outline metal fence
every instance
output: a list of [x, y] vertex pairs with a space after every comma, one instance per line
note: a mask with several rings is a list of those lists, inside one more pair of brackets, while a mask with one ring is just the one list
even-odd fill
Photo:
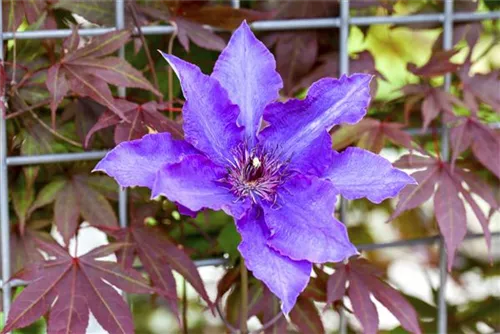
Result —
[[[315, 29], [339, 29], [340, 35], [339, 69], [341, 74], [349, 74], [348, 38], [350, 25], [363, 26], [382, 24], [406, 24], [430, 22], [443, 24], [443, 49], [447, 50], [452, 48], [453, 22], [472, 22], [500, 18], [500, 11], [483, 12], [455, 13], [453, 9], [454, 0], [444, 0], [444, 11], [440, 14], [424, 14], [405, 16], [363, 16], [351, 17], [349, 13], [349, 0], [339, 0], [340, 4], [340, 17], [258, 21], [251, 24], [253, 31], [269, 31]], [[98, 160], [105, 156], [106, 151], [95, 151], [79, 153], [50, 154], [26, 156], [7, 156], [7, 137], [6, 120], [0, 116], [0, 231], [3, 303], [4, 320], [10, 308], [12, 288], [25, 283], [20, 281], [8, 282], [11, 275], [10, 264], [8, 186], [8, 166], [47, 164], [53, 163]], [[445, 293], [445, 287], [447, 278], [445, 250], [440, 235], [431, 237], [374, 244], [356, 245], [361, 250], [368, 250], [440, 243], [440, 259], [439, 263], [440, 281], [438, 304], [438, 324], [437, 333], [442, 334], [447, 333], [447, 315]], [[12, 32], [0, 32], [0, 45], [3, 49], [4, 40], [17, 39], [31, 39], [64, 38], [71, 34], [71, 29], [60, 29], [56, 30], [47, 30]], [[92, 28], [78, 30], [81, 36], [96, 36], [125, 27], [125, 0], [115, 0], [115, 28]], [[120, 226], [127, 227], [127, 192], [123, 189], [119, 189], [118, 208]], [[171, 34], [175, 29], [170, 25], [158, 25], [141, 27], [143, 35], [154, 35]], [[449, 141], [447, 128], [443, 126], [440, 132], [442, 142], [441, 155], [443, 159], [449, 159]], [[226, 261], [221, 258], [195, 261], [197, 266], [223, 265]], [[347, 201], [342, 198], [340, 209], [341, 221], [347, 223]], [[347, 333], [347, 322], [345, 316], [341, 313], [340, 333]], [[444, 89], [449, 91], [452, 77], [448, 73], [445, 77]], [[0, 27], [3, 27], [2, 7], [2, 1], [0, 1]], [[466, 239], [483, 237], [483, 234], [469, 234]], [[240, 0], [231, 0], [232, 6], [238, 9]], [[118, 91], [119, 96], [125, 96], [125, 91], [122, 86]], [[119, 50], [119, 56], [124, 58], [124, 49]], [[492, 237], [499, 237], [500, 233], [492, 233]], [[0, 61], [3, 61], [3, 52], [0, 52]], [[4, 103], [3, 97], [0, 97], [0, 103]]]

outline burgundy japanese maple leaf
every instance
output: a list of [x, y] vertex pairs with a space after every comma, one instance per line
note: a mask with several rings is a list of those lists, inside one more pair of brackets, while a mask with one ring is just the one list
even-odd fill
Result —
[[58, 106], [70, 90], [80, 96], [87, 96], [107, 107], [122, 118], [127, 119], [122, 110], [114, 104], [114, 100], [108, 84], [124, 87], [142, 88], [153, 92], [159, 96], [161, 95], [143, 75], [122, 58], [108, 56], [124, 45], [130, 38], [131, 32], [127, 30], [116, 31], [95, 37], [86, 45], [80, 48], [80, 38], [76, 27], [72, 27], [74, 32], [63, 42], [65, 53], [61, 59], [50, 67], [48, 71], [46, 84], [51, 96], [50, 106], [54, 120], [56, 110]]
[[453, 152], [452, 157], [452, 167], [459, 155], [470, 147], [472, 152], [479, 162], [487, 168], [498, 178], [500, 178], [500, 135], [486, 124], [481, 123], [479, 119], [475, 116], [465, 117], [457, 117], [450, 114], [447, 118], [448, 124], [452, 125], [450, 133], [451, 148]]
[[102, 114], [94, 125], [89, 131], [86, 136], [85, 142], [85, 146], [88, 146], [90, 140], [94, 133], [98, 131], [111, 126], [115, 126], [114, 133], [115, 144], [118, 144], [122, 142], [141, 138], [152, 131], [159, 132], [170, 132], [175, 139], [182, 139], [184, 135], [183, 130], [181, 125], [169, 119], [159, 112], [160, 106], [157, 102], [151, 101], [141, 105], [121, 99], [115, 99], [114, 103], [124, 114], [129, 122], [124, 121], [116, 114], [109, 110]]
[[163, 20], [175, 25], [177, 32], [177, 38], [185, 50], [189, 52], [191, 42], [203, 48], [211, 50], [222, 51], [226, 45], [225, 40], [210, 29], [205, 28], [203, 25], [230, 30], [236, 29], [243, 20], [250, 22], [257, 20], [263, 20], [272, 17], [272, 13], [261, 12], [243, 8], [234, 8], [229, 6], [214, 4], [210, 1], [180, 1], [165, 0], [147, 3], [141, 6], [136, 4], [137, 10], [146, 17], [158, 20]]
[[111, 333], [134, 333], [134, 325], [130, 311], [122, 296], [116, 291], [112, 285], [131, 293], [151, 293], [155, 292], [139, 272], [132, 270], [123, 270], [118, 263], [99, 260], [99, 258], [112, 254], [124, 246], [122, 242], [97, 248], [80, 257], [71, 257], [66, 250], [56, 244], [38, 242], [38, 246], [54, 259], [32, 264], [13, 277], [31, 282], [16, 298], [13, 303], [5, 326], [1, 333], [7, 333], [17, 328], [26, 327], [48, 312], [48, 333], [85, 333], [88, 324], [90, 311], [104, 329]]
[[[351, 258], [348, 264], [336, 264], [335, 271], [329, 278], [327, 284], [327, 303], [341, 301], [346, 292], [351, 302], [353, 311], [356, 318], [360, 321], [363, 328], [363, 333], [374, 334], [378, 332], [379, 319], [377, 310], [370, 296], [371, 294], [390, 311], [400, 322], [403, 328], [413, 333], [421, 333], [417, 313], [411, 304], [395, 289], [381, 280], [382, 273], [378, 269], [362, 258]], [[346, 286], [349, 281], [348, 289]]]
[[54, 203], [54, 222], [66, 245], [76, 232], [82, 217], [91, 224], [97, 226], [117, 226], [118, 224], [115, 212], [103, 193], [99, 191], [92, 185], [96, 180], [101, 181], [99, 177], [80, 174], [75, 174], [66, 179], [56, 179], [49, 183], [39, 191], [34, 202], [29, 209], [29, 214], [42, 207]]
[[212, 305], [205, 289], [201, 278], [194, 263], [184, 251], [166, 237], [160, 229], [145, 224], [145, 219], [155, 214], [156, 206], [145, 206], [132, 210], [131, 217], [131, 226], [122, 229], [101, 227], [102, 230], [119, 241], [127, 244], [117, 252], [118, 262], [120, 266], [126, 270], [131, 269], [137, 257], [161, 296], [166, 297], [169, 306], [173, 313], [178, 316], [178, 309], [176, 289], [176, 283], [172, 271], [174, 270], [184, 277], [207, 303], [207, 304]]
[[404, 131], [405, 124], [381, 121], [371, 118], [365, 118], [358, 123], [353, 125], [343, 125], [332, 134], [333, 148], [337, 150], [340, 150], [345, 148], [352, 144], [356, 143], [358, 147], [363, 148], [375, 153], [379, 153], [385, 145], [387, 139], [388, 140], [397, 145], [412, 149], [412, 139], [411, 135]]
[[410, 84], [403, 87], [402, 92], [409, 97], [405, 103], [405, 119], [408, 124], [409, 116], [414, 104], [421, 100], [422, 100], [421, 107], [423, 122], [422, 129], [426, 130], [434, 119], [435, 119], [442, 113], [449, 115], [453, 115], [453, 106], [464, 106], [464, 103], [457, 97], [439, 87], [434, 87], [427, 83], [423, 84]]
[[[419, 185], [409, 185], [400, 193], [399, 201], [390, 219], [391, 220], [398, 216], [404, 211], [418, 207], [432, 196], [437, 185], [437, 190], [434, 197], [435, 214], [440, 231], [444, 238], [448, 260], [448, 269], [451, 270], [455, 253], [467, 233], [467, 224], [466, 213], [463, 200], [459, 197], [460, 193], [470, 206], [482, 226], [488, 248], [490, 248], [491, 242], [488, 219], [479, 207], [471, 195], [473, 193], [483, 198], [494, 210], [498, 209], [499, 205], [489, 186], [472, 172], [459, 168], [452, 170], [451, 164], [430, 156], [419, 156], [405, 155], [393, 164], [400, 168], [417, 168], [422, 169], [411, 174]], [[468, 185], [468, 190], [463, 186], [463, 182]]]
[[478, 74], [470, 75], [470, 69], [472, 65], [470, 61], [466, 61], [466, 62], [458, 73], [462, 82], [463, 96], [464, 101], [471, 111], [476, 115], [479, 110], [479, 101], [488, 104], [492, 109], [498, 113], [500, 113], [500, 71], [496, 70], [486, 74]]

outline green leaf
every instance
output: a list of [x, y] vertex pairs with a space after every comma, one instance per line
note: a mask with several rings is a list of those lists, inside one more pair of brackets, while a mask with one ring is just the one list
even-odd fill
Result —
[[28, 211], [30, 207], [34, 200], [34, 190], [33, 185], [29, 186], [26, 181], [26, 179], [22, 173], [18, 179], [16, 184], [13, 190], [12, 197], [13, 202], [14, 210], [19, 220], [21, 226], [21, 230], [23, 230], [25, 222], [28, 217]]
[[31, 206], [29, 210], [30, 214], [37, 209], [51, 203], [55, 200], [57, 195], [66, 184], [66, 180], [62, 179], [58, 179], [51, 182], [45, 185], [38, 193], [35, 200]]

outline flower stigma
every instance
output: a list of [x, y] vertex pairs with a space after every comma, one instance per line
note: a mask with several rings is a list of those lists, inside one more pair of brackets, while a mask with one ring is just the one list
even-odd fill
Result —
[[259, 200], [275, 203], [277, 198], [277, 189], [287, 178], [289, 174], [287, 169], [288, 161], [283, 159], [276, 149], [265, 149], [261, 147], [256, 147], [250, 150], [243, 144], [236, 147], [233, 151], [233, 159], [228, 161], [227, 175], [221, 181], [229, 185], [231, 191], [240, 199], [248, 197], [256, 204]]

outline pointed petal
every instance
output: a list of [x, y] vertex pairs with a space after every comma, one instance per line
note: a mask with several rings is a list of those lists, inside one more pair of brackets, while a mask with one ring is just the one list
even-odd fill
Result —
[[366, 197], [371, 201], [375, 203], [379, 203], [388, 198], [395, 197], [407, 184], [416, 184], [415, 180], [404, 172], [398, 169], [392, 167], [392, 164], [384, 158], [368, 151], [359, 148], [351, 147], [339, 154], [334, 153], [332, 157], [332, 163], [326, 171], [323, 177], [331, 180], [337, 190], [345, 197], [350, 200]]
[[262, 131], [261, 137], [269, 145], [282, 148], [284, 154], [288, 156], [300, 156], [302, 152], [306, 150], [311, 143], [326, 131], [330, 130], [333, 126], [342, 123], [354, 124], [364, 116], [370, 100], [370, 88], [369, 84], [372, 76], [363, 74], [355, 74], [349, 77], [343, 76], [339, 79], [327, 78], [319, 80], [312, 85], [305, 99], [301, 100], [294, 99], [284, 103], [277, 102], [270, 105], [265, 110], [264, 117], [271, 125]]
[[227, 91], [232, 102], [240, 106], [240, 114], [238, 118], [238, 124], [245, 126], [245, 135], [252, 147], [254, 144], [264, 110], [267, 105], [278, 98], [280, 89], [284, 86], [281, 78], [276, 71], [276, 63], [274, 57], [264, 44], [256, 38], [244, 20], [239, 28], [234, 32], [227, 46], [221, 53], [211, 76], [217, 80]]
[[311, 263], [307, 261], [294, 261], [271, 248], [266, 243], [270, 233], [266, 226], [263, 213], [260, 208], [253, 208], [250, 212], [241, 219], [237, 221], [237, 228], [242, 237], [242, 241], [238, 248], [244, 258], [247, 268], [252, 271], [254, 276], [264, 282], [267, 287], [282, 301], [282, 309], [285, 314], [288, 314], [295, 304], [298, 296], [305, 288], [309, 280], [312, 267]]
[[162, 53], [164, 57], [172, 67], [180, 81], [183, 93], [186, 100], [183, 109], [184, 130], [186, 140], [220, 164], [231, 158], [230, 151], [240, 143], [242, 138], [243, 128], [238, 127], [236, 123], [239, 112], [239, 108], [230, 101], [227, 93], [217, 80], [202, 73], [198, 67], [174, 56]]
[[335, 219], [333, 215], [337, 192], [331, 182], [312, 177], [297, 174], [291, 177], [280, 189], [277, 203], [267, 203], [263, 205], [265, 220], [267, 225], [271, 232], [268, 245], [294, 260], [305, 260], [316, 263], [339, 262], [357, 253], [356, 248], [349, 240], [345, 226]]
[[160, 167], [166, 163], [172, 163], [180, 161], [183, 155], [200, 153], [188, 143], [182, 140], [174, 140], [169, 133], [148, 134], [141, 139], [121, 143], [107, 154], [97, 165], [94, 170], [104, 172], [115, 179], [122, 187], [137, 186], [142, 186], [152, 188], [156, 174]]
[[218, 181], [225, 176], [226, 172], [225, 168], [216, 165], [206, 157], [201, 155], [192, 155], [186, 157], [181, 161], [177, 163], [164, 165], [158, 172], [152, 193], [152, 198], [162, 195], [166, 196], [169, 200], [178, 203], [192, 211], [198, 211], [204, 208], [209, 208], [215, 210], [223, 210], [227, 213], [237, 218], [241, 217], [245, 213], [249, 206], [248, 201], [242, 201], [236, 202], [237, 198], [225, 187]]

